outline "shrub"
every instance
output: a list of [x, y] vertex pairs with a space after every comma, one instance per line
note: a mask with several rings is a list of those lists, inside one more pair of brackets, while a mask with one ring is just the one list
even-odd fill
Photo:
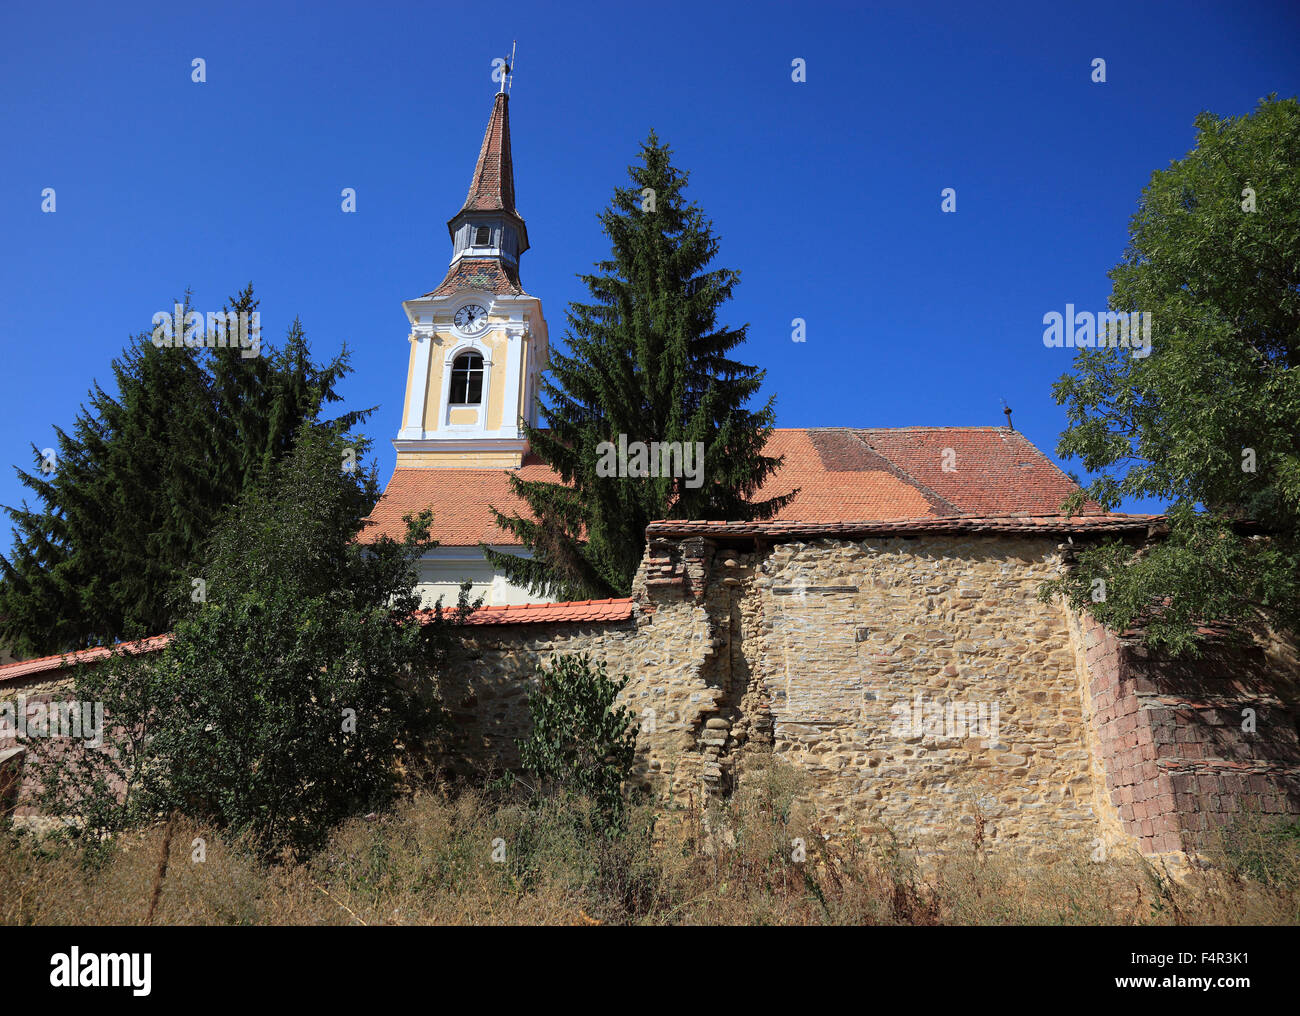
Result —
[[518, 745], [523, 768], [535, 776], [541, 789], [557, 788], [592, 799], [610, 832], [623, 829], [624, 809], [623, 785], [631, 775], [638, 729], [627, 709], [614, 703], [629, 679], [613, 680], [606, 675], [605, 663], [592, 664], [589, 654], [557, 657], [549, 668], [537, 665], [537, 686], [528, 699], [533, 726], [530, 736]]
[[404, 751], [435, 733], [440, 715], [434, 679], [453, 628], [471, 608], [463, 589], [456, 615], [419, 614], [413, 562], [429, 547], [427, 514], [410, 522], [407, 538], [360, 545], [355, 538], [375, 500], [374, 472], [340, 468], [349, 439], [324, 429], [301, 430], [296, 448], [241, 500], [211, 535], [203, 562], [195, 568], [205, 594], [188, 604], [165, 652], [144, 660], [122, 655], [78, 679], [78, 693], [105, 702], [111, 725], [104, 754], [51, 760], [57, 771], [46, 783], [51, 808], [105, 832], [176, 810], [236, 833], [246, 830], [267, 856], [288, 848], [303, 855], [323, 843], [338, 820], [382, 806], [399, 786]]

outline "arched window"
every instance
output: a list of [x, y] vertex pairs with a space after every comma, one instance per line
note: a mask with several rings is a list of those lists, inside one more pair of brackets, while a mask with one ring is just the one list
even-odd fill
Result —
[[482, 398], [483, 370], [483, 358], [480, 353], [471, 351], [460, 354], [454, 361], [451, 375], [449, 405], [478, 405]]

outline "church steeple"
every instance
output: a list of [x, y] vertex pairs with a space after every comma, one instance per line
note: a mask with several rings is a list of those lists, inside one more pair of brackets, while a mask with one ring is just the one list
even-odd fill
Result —
[[[515, 192], [509, 123], [508, 94], [501, 92], [496, 95], [466, 199], [460, 210], [448, 222], [448, 230], [453, 243], [452, 266], [463, 259], [493, 262], [518, 284], [518, 265], [520, 256], [529, 248], [526, 227], [515, 206]], [[479, 266], [493, 275], [493, 264]]]
[[402, 424], [395, 442], [399, 468], [519, 468], [528, 449], [520, 423], [538, 423], [538, 379], [548, 360], [547, 328], [539, 299], [525, 292], [519, 278], [519, 258], [529, 247], [525, 222], [516, 209], [507, 91], [496, 94], [465, 202], [447, 224], [453, 247], [448, 273], [434, 290], [403, 304], [411, 326], [411, 347]]
[[508, 94], [497, 93], [492, 112], [487, 126], [468, 194], [461, 212], [503, 210], [516, 217], [513, 171], [509, 125]]

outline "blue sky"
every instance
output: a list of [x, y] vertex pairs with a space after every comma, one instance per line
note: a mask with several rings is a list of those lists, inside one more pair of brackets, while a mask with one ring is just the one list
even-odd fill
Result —
[[[188, 287], [199, 309], [215, 309], [248, 280], [260, 295], [264, 334], [276, 340], [299, 314], [319, 360], [348, 343], [356, 370], [343, 387], [348, 407], [380, 406], [370, 423], [384, 480], [392, 470], [408, 352], [402, 303], [440, 282], [451, 250], [444, 223], [462, 203], [492, 101], [491, 61], [519, 40], [511, 109], [518, 200], [533, 245], [521, 264], [526, 289], [542, 299], [554, 339], [563, 338], [565, 305], [585, 295], [575, 276], [608, 252], [596, 219], [652, 125], [671, 146], [722, 240], [719, 263], [743, 272], [725, 320], [751, 324], [743, 358], [766, 368], [781, 426], [1002, 425], [1005, 398], [1018, 429], [1051, 456], [1065, 418], [1049, 392], [1073, 353], [1042, 346], [1045, 312], [1104, 307], [1136, 198], [1151, 174], [1191, 148], [1195, 113], [1247, 114], [1264, 94], [1300, 92], [1300, 4], [1284, 3], [892, 4], [769, 3], [549, 4], [257, 3], [8, 4], [0, 14], [0, 137], [0, 305], [8, 340], [0, 387], [0, 504], [17, 504], [23, 493], [10, 468], [53, 440], [127, 341]], [[341, 188], [357, 189], [357, 213], [340, 212]], [[940, 212], [942, 188], [957, 189], [957, 213]], [[56, 188], [57, 212], [41, 213], [41, 191]], [[1092, 58], [1106, 59], [1106, 83], [1090, 81]], [[807, 342], [792, 343], [790, 321], [807, 320]], [[193, 58], [206, 60], [207, 82], [191, 82]], [[806, 83], [791, 81], [793, 59], [806, 60]]]

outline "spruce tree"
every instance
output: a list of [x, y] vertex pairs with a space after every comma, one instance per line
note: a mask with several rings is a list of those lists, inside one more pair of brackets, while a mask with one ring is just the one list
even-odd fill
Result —
[[[542, 381], [543, 412], [550, 430], [524, 426], [533, 452], [556, 471], [564, 482], [510, 480], [533, 517], [494, 512], [499, 525], [516, 535], [533, 554], [530, 560], [482, 547], [490, 562], [533, 593], [577, 598], [627, 595], [643, 552], [647, 522], [664, 518], [747, 520], [771, 518], [793, 495], [755, 502], [754, 495], [781, 462], [762, 453], [775, 421], [772, 397], [757, 410], [745, 408], [759, 391], [765, 372], [731, 358], [730, 353], [746, 339], [747, 325], [732, 329], [719, 323], [719, 309], [732, 295], [740, 273], [711, 265], [720, 247], [709, 220], [684, 194], [689, 174], [672, 166], [670, 149], [652, 131], [641, 147], [640, 163], [629, 167], [631, 186], [618, 188], [600, 220], [612, 246], [610, 257], [581, 277], [593, 300], [569, 307], [568, 355], [553, 354], [549, 376]], [[607, 476], [612, 451], [622, 438], [627, 445], [673, 442], [703, 447], [702, 476]], [[627, 473], [641, 471], [629, 453]]]
[[[95, 383], [70, 432], [57, 429], [51, 458], [33, 444], [35, 469], [16, 472], [40, 505], [6, 509], [13, 523], [14, 545], [8, 557], [0, 557], [0, 639], [21, 653], [51, 653], [115, 641], [129, 632], [161, 633], [171, 627], [178, 601], [188, 600], [196, 560], [218, 514], [236, 501], [248, 484], [286, 454], [301, 421], [320, 422], [324, 404], [337, 400], [336, 385], [349, 372], [346, 349], [327, 365], [314, 364], [300, 323], [295, 321], [278, 350], [263, 344], [260, 356], [242, 356], [239, 348], [156, 347], [147, 333], [137, 336], [111, 365], [116, 394]], [[226, 304], [228, 312], [256, 311], [251, 285]], [[370, 411], [346, 413], [331, 423], [350, 429]], [[181, 309], [190, 310], [188, 293]]]

